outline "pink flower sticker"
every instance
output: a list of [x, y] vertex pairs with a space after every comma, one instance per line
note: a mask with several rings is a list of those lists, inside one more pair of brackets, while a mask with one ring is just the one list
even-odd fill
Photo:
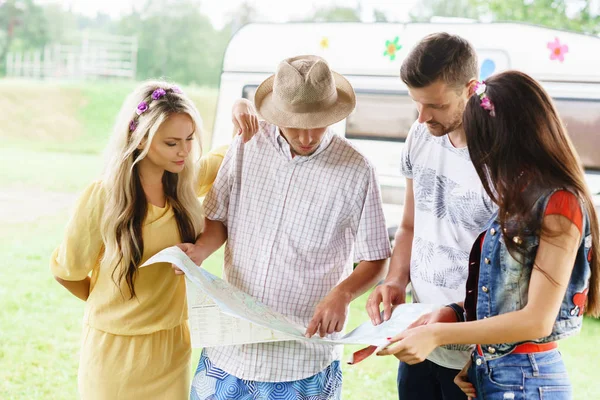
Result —
[[551, 50], [550, 59], [553, 60], [558, 60], [563, 63], [565, 54], [569, 51], [568, 46], [565, 44], [561, 44], [559, 38], [558, 40], [557, 36], [553, 42], [548, 42], [547, 47]]

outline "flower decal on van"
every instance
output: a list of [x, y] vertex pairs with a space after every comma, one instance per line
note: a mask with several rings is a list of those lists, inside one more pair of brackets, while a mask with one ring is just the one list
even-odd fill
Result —
[[321, 49], [325, 50], [329, 48], [329, 38], [327, 37], [322, 37], [322, 38], [319, 43]]
[[396, 53], [403, 47], [398, 42], [400, 37], [396, 36], [393, 41], [386, 40], [385, 47], [386, 45], [386, 49], [383, 54], [383, 55], [389, 57], [390, 61], [394, 61], [396, 57]]
[[560, 40], [556, 37], [554, 41], [547, 43], [547, 48], [551, 50], [550, 59], [553, 60], [557, 60], [561, 62], [565, 62], [564, 61], [565, 54], [570, 50], [566, 44], [561, 44]]

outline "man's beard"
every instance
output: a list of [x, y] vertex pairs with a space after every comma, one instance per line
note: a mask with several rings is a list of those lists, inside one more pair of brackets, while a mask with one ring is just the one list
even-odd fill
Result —
[[446, 135], [454, 131], [462, 126], [462, 120], [459, 119], [450, 125], [443, 125], [439, 123], [434, 123], [430, 124], [428, 121], [427, 126], [431, 134], [438, 137]]
[[461, 106], [460, 110], [454, 115], [451, 123], [447, 125], [442, 124], [437, 122], [431, 122], [433, 123], [428, 122], [426, 123], [429, 130], [432, 135], [439, 137], [446, 135], [458, 129], [462, 126], [462, 118], [464, 110]]

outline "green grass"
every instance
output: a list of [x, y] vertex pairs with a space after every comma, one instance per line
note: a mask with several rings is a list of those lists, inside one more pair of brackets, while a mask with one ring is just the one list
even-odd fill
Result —
[[[61, 239], [69, 210], [57, 207], [55, 215], [40, 218], [33, 223], [0, 224], [0, 252], [3, 262], [0, 274], [0, 399], [61, 399], [69, 400], [77, 398], [77, 370], [83, 303], [69, 294], [53, 280], [48, 267], [49, 255]], [[105, 143], [116, 113], [126, 93], [134, 86], [130, 83], [92, 84], [41, 84], [0, 81], [0, 86], [6, 95], [0, 103], [4, 107], [0, 135], [3, 145], [0, 151], [0, 190], [10, 187], [34, 188], [49, 191], [76, 193], [100, 174], [102, 164], [100, 153]], [[600, 365], [600, 348], [596, 346], [600, 335], [600, 321], [586, 319], [581, 335], [561, 342], [561, 349], [574, 386], [576, 399], [600, 399], [600, 387], [597, 376]], [[355, 366], [344, 365], [344, 399], [396, 399], [395, 382], [397, 363], [393, 357], [372, 357]], [[210, 130], [216, 101], [214, 90], [184, 88], [199, 106]], [[366, 320], [364, 309], [366, 294], [351, 305], [349, 330]], [[219, 274], [222, 253], [217, 253], [204, 267]], [[36, 104], [41, 120], [62, 122], [42, 124], [35, 122], [29, 108]], [[21, 104], [23, 98], [30, 95], [37, 101]], [[346, 356], [361, 346], [346, 346]], [[193, 369], [199, 357], [199, 349], [193, 352]], [[27, 212], [18, 208], [18, 203], [13, 212]], [[17, 89], [21, 97], [12, 94]]]
[[[54, 152], [101, 153], [108, 141], [118, 112], [126, 96], [136, 87], [137, 83], [125, 81], [119, 82], [58, 83], [15, 80], [0, 80], [0, 89], [3, 93], [0, 103], [4, 113], [0, 117], [0, 137], [5, 148], [22, 148]], [[184, 91], [196, 105], [204, 121], [202, 140], [204, 148], [210, 148], [210, 141], [216, 107], [217, 89], [192, 87], [182, 87]]]

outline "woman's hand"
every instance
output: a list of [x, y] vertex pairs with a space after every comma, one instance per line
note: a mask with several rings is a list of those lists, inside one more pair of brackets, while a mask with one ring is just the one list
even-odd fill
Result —
[[454, 382], [469, 398], [476, 398], [476, 393], [474, 385], [468, 380], [468, 371], [472, 364], [472, 360], [470, 359], [458, 375], [455, 377]]
[[[183, 243], [176, 245], [198, 266], [200, 266], [204, 260], [205, 257], [200, 246], [190, 243]], [[171, 264], [172, 267], [176, 275], [184, 275], [184, 272], [178, 268], [175, 264]]]
[[435, 323], [434, 324], [424, 325], [409, 329], [394, 337], [390, 340], [390, 344], [376, 355], [393, 355], [401, 361], [411, 364], [416, 364], [424, 361], [429, 354], [438, 346], [436, 331], [439, 324]]
[[240, 99], [235, 102], [232, 111], [232, 121], [234, 125], [234, 133], [242, 135], [244, 143], [248, 142], [258, 131], [259, 127], [258, 122], [258, 118], [251, 102], [245, 99]]

